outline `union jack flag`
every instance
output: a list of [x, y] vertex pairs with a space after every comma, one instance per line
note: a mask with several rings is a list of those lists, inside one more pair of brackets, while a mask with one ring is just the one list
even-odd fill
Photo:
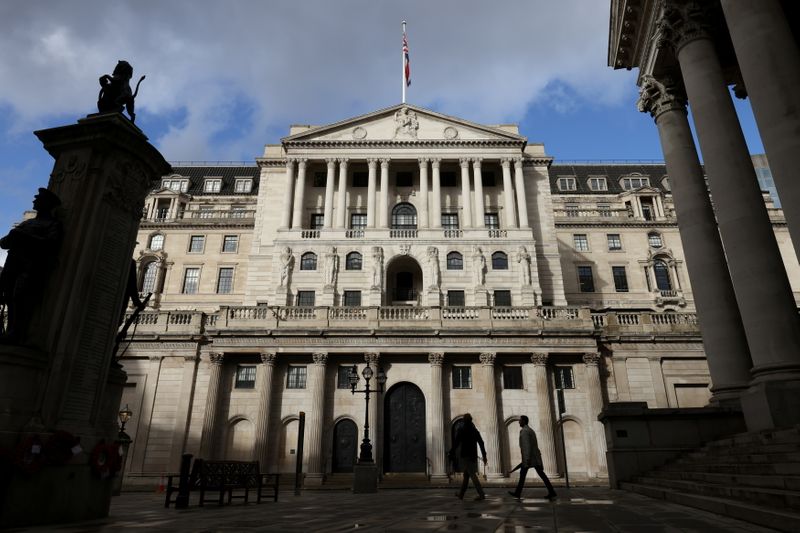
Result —
[[411, 82], [410, 75], [410, 66], [409, 51], [406, 33], [404, 31], [403, 36], [403, 50], [405, 61], [404, 67], [406, 86], [410, 86]]

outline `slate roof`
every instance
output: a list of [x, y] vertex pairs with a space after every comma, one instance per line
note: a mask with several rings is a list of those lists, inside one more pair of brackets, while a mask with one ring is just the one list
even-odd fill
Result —
[[[624, 192], [619, 181], [621, 177], [636, 174], [650, 178], [650, 186], [666, 192], [661, 181], [666, 174], [666, 168], [664, 164], [639, 164], [635, 163], [627, 164], [559, 164], [553, 163], [549, 170], [551, 189], [552, 194], [575, 195], [600, 194], [618, 194]], [[607, 178], [608, 191], [593, 191], [589, 189], [588, 178], [604, 176]], [[576, 177], [577, 190], [573, 191], [560, 191], [557, 186], [558, 177]]]
[[[227, 165], [218, 166], [173, 166], [173, 172], [162, 177], [166, 178], [177, 174], [182, 177], [191, 179], [188, 194], [195, 195], [209, 195], [203, 192], [203, 186], [204, 178], [222, 178], [221, 192], [212, 194], [221, 196], [229, 195], [254, 196], [258, 194], [260, 172], [258, 166], [254, 165], [233, 166]], [[252, 178], [253, 182], [250, 193], [234, 193], [235, 178], [247, 178]], [[160, 182], [156, 188], [160, 187]]]

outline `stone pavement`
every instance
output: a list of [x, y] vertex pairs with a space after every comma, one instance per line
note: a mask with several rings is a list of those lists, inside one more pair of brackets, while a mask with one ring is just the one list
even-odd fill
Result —
[[196, 493], [191, 498], [192, 508], [179, 511], [163, 508], [163, 495], [128, 493], [114, 499], [108, 519], [68, 525], [13, 531], [40, 531], [74, 533], [131, 531], [162, 532], [192, 531], [200, 533], [262, 531], [289, 532], [342, 532], [351, 530], [405, 532], [417, 531], [524, 532], [608, 532], [633, 533], [688, 532], [717, 533], [773, 531], [740, 521], [627, 492], [600, 488], [559, 489], [560, 498], [553, 503], [533, 497], [544, 493], [543, 488], [527, 488], [525, 500], [515, 500], [502, 489], [488, 489], [486, 501], [473, 501], [474, 489], [468, 490], [464, 501], [457, 500], [452, 489], [383, 489], [378, 494], [356, 495], [346, 491], [306, 491], [297, 498], [288, 491], [282, 493], [278, 503], [273, 502], [196, 507]]

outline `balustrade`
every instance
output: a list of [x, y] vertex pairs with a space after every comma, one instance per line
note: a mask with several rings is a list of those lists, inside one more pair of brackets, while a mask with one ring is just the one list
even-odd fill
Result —
[[364, 236], [364, 230], [362, 229], [348, 229], [345, 233], [345, 237], [348, 238], [363, 238]]
[[405, 306], [399, 306], [391, 307], [380, 307], [379, 318], [382, 320], [407, 321], [426, 321], [430, 319], [430, 309], [425, 307]]
[[579, 307], [543, 307], [539, 309], [541, 318], [545, 320], [566, 319], [568, 320], [573, 319], [577, 319], [579, 315]]
[[349, 306], [345, 307], [330, 307], [328, 317], [332, 320], [355, 321], [366, 320], [367, 318], [368, 307]]
[[463, 236], [463, 230], [459, 229], [446, 229], [443, 231], [444, 237], [448, 239], [452, 238], [462, 238]]
[[301, 233], [301, 238], [304, 239], [319, 239], [320, 237], [320, 230], [314, 229], [312, 230], [302, 230]]
[[475, 320], [479, 318], [479, 308], [473, 307], [456, 307], [450, 306], [441, 308], [441, 316], [443, 320]]
[[418, 229], [390, 229], [390, 238], [407, 239], [416, 239], [418, 236]]
[[502, 238], [506, 238], [507, 236], [507, 230], [499, 229], [489, 229], [488, 232], [488, 237], [493, 239]]
[[525, 320], [529, 319], [531, 315], [531, 308], [517, 307], [493, 307], [491, 314], [492, 319], [501, 320]]

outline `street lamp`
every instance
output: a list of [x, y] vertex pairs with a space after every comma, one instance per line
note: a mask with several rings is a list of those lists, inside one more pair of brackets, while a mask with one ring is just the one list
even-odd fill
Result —
[[131, 418], [133, 414], [126, 403], [125, 407], [118, 412], [118, 416], [120, 424], [117, 440], [120, 446], [120, 455], [121, 467], [112, 487], [112, 495], [119, 495], [121, 491], [124, 474], [125, 465], [129, 448], [132, 441], [131, 437], [125, 433], [125, 425]]
[[124, 408], [118, 412], [118, 416], [121, 424], [120, 431], [120, 435], [124, 434], [125, 426], [128, 421], [129, 421], [133, 414], [129, 408], [127, 403]]
[[361, 390], [356, 390], [359, 381], [359, 377], [357, 371], [357, 366], [353, 365], [349, 373], [349, 379], [352, 394], [361, 393], [365, 393], [365, 413], [364, 436], [360, 449], [360, 454], [358, 460], [359, 464], [366, 463], [374, 463], [372, 452], [372, 445], [369, 438], [369, 401], [371, 392], [382, 393], [386, 380], [386, 376], [382, 368], [378, 367], [376, 379], [378, 386], [377, 390], [370, 389], [370, 381], [374, 374], [369, 364], [362, 370], [362, 375], [365, 380], [365, 389]]

